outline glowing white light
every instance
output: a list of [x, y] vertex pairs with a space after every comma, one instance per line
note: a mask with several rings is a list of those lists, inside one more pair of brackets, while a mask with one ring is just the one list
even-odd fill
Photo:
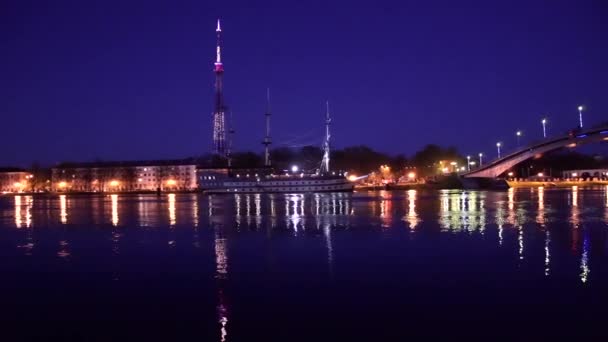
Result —
[[112, 222], [113, 226], [117, 226], [119, 222], [118, 207], [118, 195], [114, 194], [112, 195], [111, 196], [111, 204]]
[[291, 171], [295, 173], [296, 171], [297, 173], [299, 169], [297, 165], [293, 165], [291, 168]]

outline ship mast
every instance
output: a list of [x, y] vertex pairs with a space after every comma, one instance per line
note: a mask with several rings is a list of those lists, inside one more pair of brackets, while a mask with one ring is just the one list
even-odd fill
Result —
[[327, 100], [326, 105], [326, 118], [325, 122], [326, 130], [325, 139], [323, 145], [323, 152], [324, 150], [323, 158], [321, 163], [320, 174], [329, 173], [330, 169], [329, 170], [330, 154], [330, 126], [331, 120], [329, 112], [329, 104]]
[[269, 148], [271, 144], [270, 129], [270, 118], [271, 114], [270, 103], [270, 91], [268, 87], [267, 92], [267, 106], [265, 115], [266, 123], [266, 135], [262, 143], [265, 147], [264, 158], [264, 166], [266, 167], [270, 167], [271, 165]]

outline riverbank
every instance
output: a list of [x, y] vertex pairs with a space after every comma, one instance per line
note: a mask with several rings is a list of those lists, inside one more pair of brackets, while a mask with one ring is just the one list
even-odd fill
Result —
[[28, 192], [8, 193], [4, 193], [0, 194], [0, 196], [41, 196], [76, 195], [128, 195], [157, 194], [161, 195], [168, 194], [175, 194], [198, 193], [202, 193], [202, 191], [198, 190], [187, 190], [165, 191], [160, 192], [154, 191], [123, 191], [101, 192], [69, 191], [71, 192]]
[[582, 181], [507, 181], [508, 185], [513, 188], [530, 187], [537, 187], [541, 186], [546, 187], [561, 187], [584, 186], [608, 186], [608, 180], [592, 180], [586, 181], [580, 180]]

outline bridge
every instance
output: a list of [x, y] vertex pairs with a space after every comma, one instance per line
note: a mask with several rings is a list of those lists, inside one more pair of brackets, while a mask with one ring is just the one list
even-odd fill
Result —
[[608, 141], [608, 123], [604, 123], [600, 125], [586, 129], [576, 129], [564, 135], [541, 140], [519, 149], [501, 158], [496, 159], [488, 164], [479, 167], [473, 170], [461, 173], [461, 176], [467, 178], [496, 178], [520, 163], [531, 158], [539, 157], [545, 153], [565, 147], [570, 148], [576, 147], [584, 144], [604, 141]]

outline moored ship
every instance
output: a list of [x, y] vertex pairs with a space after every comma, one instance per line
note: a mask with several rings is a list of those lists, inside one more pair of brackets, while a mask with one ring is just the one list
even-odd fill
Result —
[[[329, 115], [329, 109], [327, 109], [325, 126], [326, 126], [325, 138], [323, 144], [323, 156], [319, 168], [313, 172], [299, 172], [295, 169], [279, 174], [272, 173], [266, 174], [256, 173], [236, 169], [218, 169], [203, 170], [199, 175], [199, 185], [202, 191], [208, 193], [282, 193], [305, 192], [349, 192], [354, 190], [354, 184], [346, 179], [346, 173], [330, 171], [330, 131], [329, 127], [331, 122]], [[265, 146], [265, 164], [266, 170], [271, 170], [269, 147], [270, 143], [269, 124], [270, 112], [268, 108], [266, 115], [266, 136], [263, 142]]]

